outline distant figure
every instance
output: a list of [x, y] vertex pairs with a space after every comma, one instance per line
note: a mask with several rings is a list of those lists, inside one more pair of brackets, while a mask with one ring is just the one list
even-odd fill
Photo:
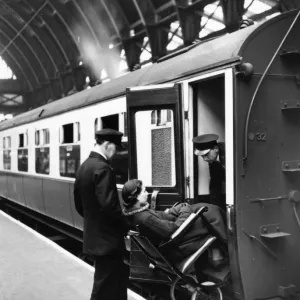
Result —
[[129, 275], [129, 270], [127, 265], [123, 261], [125, 250], [124, 236], [126, 232], [118, 195], [115, 175], [110, 165], [109, 161], [115, 154], [118, 147], [122, 147], [121, 140], [123, 133], [112, 129], [104, 129], [96, 132], [96, 144], [89, 156], [78, 169], [74, 186], [74, 197], [76, 210], [84, 219], [83, 244], [83, 253], [92, 255], [95, 260], [95, 266], [94, 283], [90, 300], [123, 300], [127, 299], [127, 286]]
[[224, 198], [222, 194], [222, 186], [225, 181], [225, 152], [222, 146], [217, 143], [219, 136], [215, 134], [204, 134], [193, 138], [194, 147], [195, 149], [194, 154], [201, 157], [209, 164], [210, 178], [209, 190], [210, 194], [210, 203], [218, 206], [225, 209], [225, 202]]

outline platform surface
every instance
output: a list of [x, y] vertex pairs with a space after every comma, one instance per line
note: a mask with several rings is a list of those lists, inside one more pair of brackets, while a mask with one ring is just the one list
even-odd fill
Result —
[[[87, 264], [46, 238], [25, 225], [15, 220], [0, 210], [0, 300], [86, 300], [90, 299], [93, 281], [94, 268]], [[143, 300], [143, 298], [130, 290], [128, 290], [128, 300]]]

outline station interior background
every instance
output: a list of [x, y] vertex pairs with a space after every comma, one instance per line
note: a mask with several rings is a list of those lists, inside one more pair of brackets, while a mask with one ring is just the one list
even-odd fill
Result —
[[[57, 0], [53, 1], [9, 0], [0, 0], [0, 122], [15, 115], [99, 84], [104, 84], [112, 79], [152, 64], [161, 58], [185, 47], [238, 30], [242, 23], [246, 26], [251, 24], [247, 20], [251, 19], [254, 23], [262, 22], [286, 11], [300, 8], [298, 1], [288, 0], [140, 0]], [[69, 47], [64, 41], [64, 36], [59, 31], [64, 31], [69, 38]], [[47, 45], [46, 37], [52, 44], [53, 49]], [[44, 60], [38, 61], [39, 56]]]

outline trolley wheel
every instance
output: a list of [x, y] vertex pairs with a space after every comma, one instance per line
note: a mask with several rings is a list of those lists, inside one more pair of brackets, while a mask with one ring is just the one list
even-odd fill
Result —
[[204, 282], [199, 285], [202, 286], [198, 288], [193, 294], [191, 298], [191, 300], [223, 300], [223, 295], [221, 289], [218, 287], [214, 287], [215, 285], [215, 283], [211, 282]]
[[[170, 289], [170, 294], [171, 300], [180, 300], [186, 297], [188, 298], [186, 299], [191, 299], [195, 292], [197, 293], [196, 287], [193, 286], [185, 282], [179, 277], [177, 277], [173, 283]], [[188, 277], [192, 279], [195, 283], [195, 285], [198, 285], [197, 281], [195, 277], [191, 275], [186, 275], [186, 277]]]

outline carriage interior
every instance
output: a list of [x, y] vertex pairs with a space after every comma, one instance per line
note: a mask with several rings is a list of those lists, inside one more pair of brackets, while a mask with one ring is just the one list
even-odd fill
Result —
[[[194, 132], [194, 136], [205, 134], [216, 134], [219, 136], [218, 143], [220, 148], [224, 151], [225, 149], [225, 80], [224, 76], [220, 76], [211, 78], [196, 83], [192, 85], [193, 91]], [[209, 188], [210, 176], [208, 163], [203, 160], [202, 157], [194, 155], [194, 196], [194, 202], [209, 202]], [[223, 202], [222, 208], [224, 209], [226, 201], [225, 194], [225, 185], [224, 183], [223, 188], [222, 202]]]

